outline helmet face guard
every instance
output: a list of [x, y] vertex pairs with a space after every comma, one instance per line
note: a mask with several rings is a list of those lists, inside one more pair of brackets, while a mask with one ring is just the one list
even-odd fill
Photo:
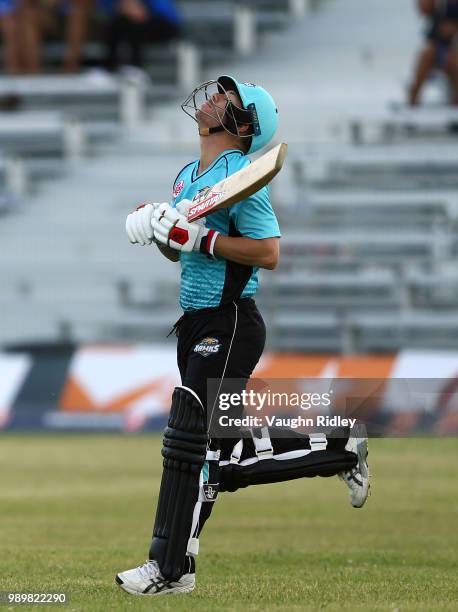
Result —
[[[201, 135], [207, 135], [224, 130], [233, 136], [250, 139], [255, 131], [255, 118], [251, 111], [235, 104], [231, 101], [228, 95], [228, 91], [234, 91], [238, 96], [238, 91], [236, 87], [230, 87], [230, 83], [225, 82], [223, 85], [220, 79], [204, 82], [195, 89], [191, 93], [181, 105], [182, 110], [198, 123], [198, 113], [205, 115], [219, 122], [219, 126], [211, 128], [202, 128]], [[224, 95], [226, 99], [226, 104], [223, 110], [215, 105], [212, 98], [215, 93], [219, 93]], [[200, 109], [202, 104], [206, 102], [211, 106], [214, 112], [210, 113]], [[242, 125], [249, 125], [249, 131], [240, 132], [239, 127]]]

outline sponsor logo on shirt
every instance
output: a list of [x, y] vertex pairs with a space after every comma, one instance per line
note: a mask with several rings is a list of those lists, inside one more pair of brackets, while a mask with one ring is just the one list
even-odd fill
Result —
[[194, 346], [194, 352], [199, 354], [203, 357], [207, 357], [214, 354], [218, 353], [220, 349], [221, 345], [220, 341], [216, 338], [206, 337]]
[[184, 181], [185, 180], [181, 180], [174, 186], [173, 191], [173, 197], [176, 198], [179, 196], [183, 189], [185, 184]]

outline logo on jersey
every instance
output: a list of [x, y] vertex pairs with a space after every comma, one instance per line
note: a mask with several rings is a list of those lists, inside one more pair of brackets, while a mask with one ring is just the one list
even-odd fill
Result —
[[183, 189], [185, 184], [184, 181], [185, 180], [181, 180], [174, 186], [173, 191], [173, 197], [176, 198], [179, 196]]
[[256, 85], [250, 82], [244, 82], [243, 84], [249, 87], [256, 87]]
[[203, 490], [204, 496], [207, 501], [214, 501], [216, 498], [218, 494], [219, 489], [219, 485], [217, 484], [204, 484], [203, 486]]
[[199, 354], [203, 357], [207, 357], [214, 354], [218, 353], [221, 347], [221, 343], [218, 339], [211, 337], [206, 337], [201, 341], [197, 344], [196, 344], [194, 348], [194, 352]]

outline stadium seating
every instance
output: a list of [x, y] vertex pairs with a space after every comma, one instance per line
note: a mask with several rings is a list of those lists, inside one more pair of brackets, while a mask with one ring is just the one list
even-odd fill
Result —
[[456, 108], [446, 108], [439, 106], [411, 108], [400, 106], [395, 106], [382, 112], [358, 114], [349, 119], [349, 126], [350, 134], [353, 144], [363, 144], [375, 137], [379, 141], [394, 141], [402, 138], [407, 134], [411, 137], [429, 135], [429, 136], [438, 135], [445, 132], [458, 123], [458, 112]]
[[[272, 199], [282, 225], [281, 262], [276, 273], [262, 271], [259, 299], [268, 326], [270, 347], [290, 351], [389, 351], [404, 347], [458, 347], [458, 278], [453, 266], [458, 253], [458, 159], [453, 134], [445, 128], [455, 119], [454, 112], [398, 111], [391, 103], [393, 74], [400, 64], [393, 60], [415, 40], [415, 31], [405, 29], [390, 57], [385, 56], [374, 76], [374, 93], [368, 92], [366, 68], [359, 66], [341, 38], [343, 64], [353, 86], [346, 89], [336, 69], [331, 80], [320, 75], [330, 64], [322, 37], [339, 37], [334, 13], [344, 10], [338, 4], [326, 5], [303, 20], [290, 20], [301, 3], [255, 0], [249, 7], [256, 15], [254, 45], [262, 48], [262, 62], [255, 53], [242, 62], [233, 44], [234, 3], [225, 2], [219, 14], [203, 0], [194, 0], [187, 4], [190, 33], [188, 44], [196, 45], [198, 16], [206, 13], [202, 31], [215, 32], [213, 42], [206, 36], [196, 48], [204, 69], [202, 78], [223, 72], [253, 76], [271, 89], [281, 108], [281, 138], [290, 141], [287, 165], [272, 186]], [[0, 194], [4, 202], [0, 224], [2, 291], [0, 295], [0, 343], [24, 340], [162, 340], [179, 313], [177, 302], [178, 266], [156, 256], [155, 248], [130, 247], [122, 229], [126, 214], [137, 202], [168, 199], [176, 171], [197, 155], [195, 126], [179, 109], [180, 99], [171, 96], [186, 80], [176, 72], [181, 60], [158, 48], [158, 83], [132, 94], [120, 78], [94, 73], [76, 77], [49, 77], [0, 81], [0, 92], [14, 90], [24, 101], [16, 117], [46, 119], [50, 136], [45, 139], [35, 137], [32, 127], [24, 148], [20, 130], [12, 130], [11, 141], [0, 160]], [[65, 158], [64, 124], [67, 114], [77, 117], [85, 145], [70, 165]], [[352, 142], [352, 122], [356, 114], [364, 124], [364, 137]], [[347, 107], [373, 99], [375, 111], [357, 113]], [[358, 9], [353, 1], [341, 20], [348, 28]], [[278, 29], [269, 44], [257, 34]], [[357, 71], [364, 73], [364, 87], [358, 90]], [[219, 51], [212, 55], [218, 31], [221, 35]], [[303, 41], [303, 56], [297, 53], [298, 41]], [[395, 18], [407, 20], [408, 8]], [[321, 83], [330, 90], [314, 91]], [[366, 41], [364, 30], [354, 35]], [[233, 64], [217, 63], [232, 57]], [[336, 132], [336, 116], [341, 124]]]

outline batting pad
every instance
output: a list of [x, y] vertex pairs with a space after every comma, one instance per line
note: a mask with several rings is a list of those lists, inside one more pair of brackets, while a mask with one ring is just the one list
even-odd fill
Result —
[[349, 436], [342, 437], [342, 431], [338, 437], [322, 434], [303, 435], [289, 429], [265, 428], [259, 429], [252, 429], [249, 437], [241, 438], [229, 453], [223, 451], [220, 463], [219, 490], [232, 492], [251, 485], [272, 483], [301, 478], [321, 476], [328, 477], [353, 468], [357, 462], [356, 454], [344, 450]]
[[163, 471], [152, 541], [149, 552], [149, 558], [157, 561], [164, 578], [174, 581], [178, 580], [184, 572], [185, 556], [192, 531], [194, 510], [199, 498], [201, 472], [205, 462], [207, 441], [204, 410], [198, 396], [191, 390], [185, 387], [176, 387], [173, 394], [170, 416], [164, 435], [162, 454], [164, 458]]

